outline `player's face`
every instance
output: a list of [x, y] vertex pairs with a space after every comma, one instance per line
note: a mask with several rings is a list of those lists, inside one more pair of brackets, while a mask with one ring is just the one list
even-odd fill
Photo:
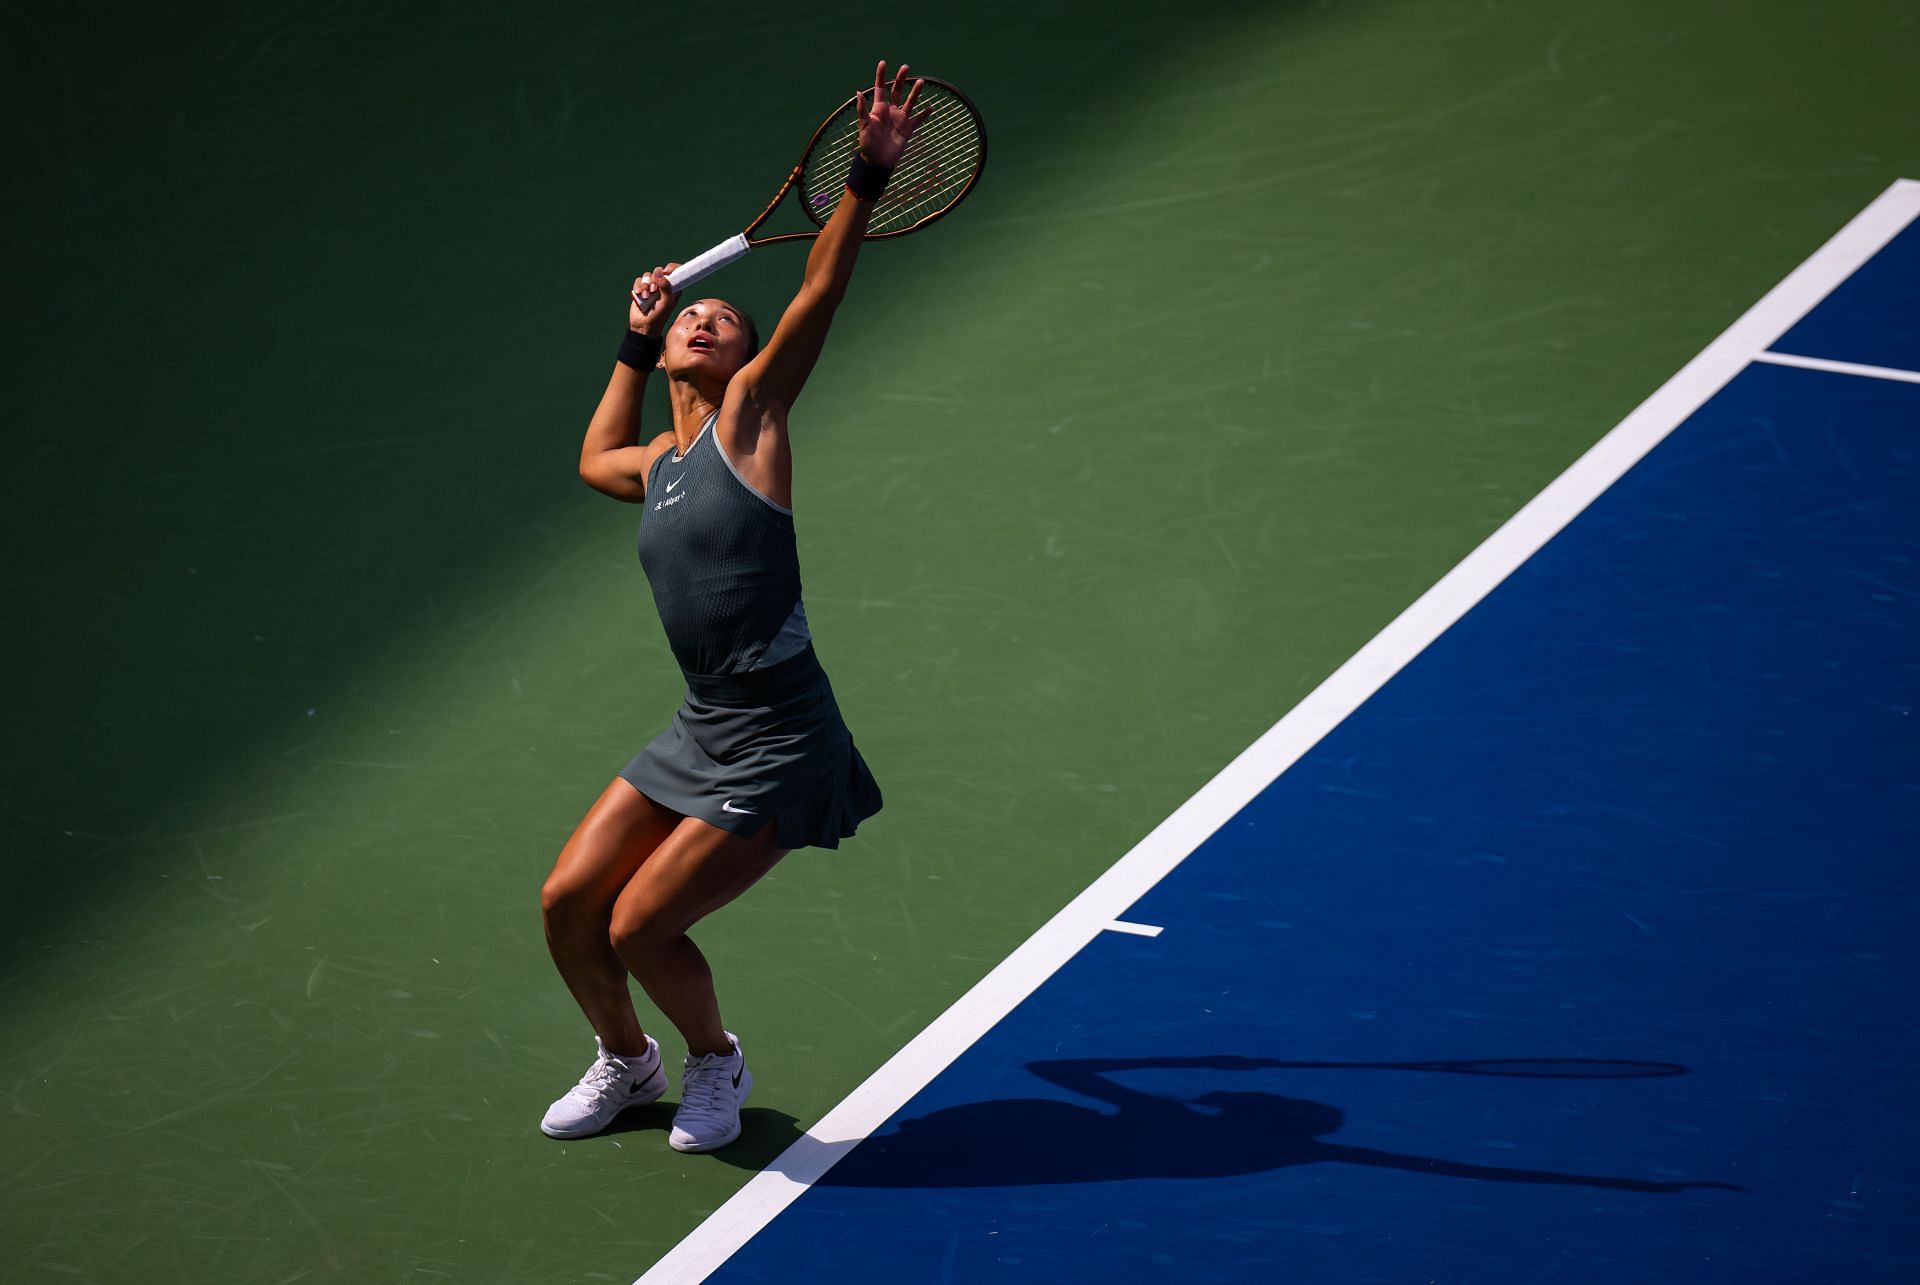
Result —
[[729, 378], [746, 363], [750, 342], [744, 316], [722, 299], [701, 299], [683, 306], [669, 331], [663, 354], [667, 369], [675, 373], [699, 370]]

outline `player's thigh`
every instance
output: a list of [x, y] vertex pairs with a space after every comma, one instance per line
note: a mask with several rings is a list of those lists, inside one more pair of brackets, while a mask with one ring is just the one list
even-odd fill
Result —
[[541, 890], [543, 907], [550, 911], [583, 904], [609, 907], [649, 856], [672, 834], [682, 815], [649, 799], [622, 778], [615, 778], [586, 812], [559, 855]]
[[770, 821], [752, 836], [737, 835], [696, 818], [684, 818], [629, 880], [613, 908], [611, 931], [616, 942], [642, 946], [675, 938], [704, 917], [732, 901], [769, 872], [788, 851], [776, 846], [775, 826]]

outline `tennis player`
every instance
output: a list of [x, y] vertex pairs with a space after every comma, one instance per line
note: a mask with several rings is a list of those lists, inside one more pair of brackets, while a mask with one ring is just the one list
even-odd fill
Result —
[[[570, 1138], [598, 1133], [622, 1111], [660, 1098], [668, 1086], [659, 1045], [639, 1024], [626, 982], [630, 972], [686, 1043], [682, 1091], [668, 1143], [682, 1152], [710, 1151], [735, 1140], [752, 1080], [738, 1040], [723, 1024], [709, 965], [687, 930], [740, 895], [795, 847], [835, 847], [882, 806], [881, 792], [850, 735], [811, 640], [802, 598], [791, 503], [789, 412], [811, 372], [848, 286], [874, 204], [920, 119], [912, 112], [920, 81], [903, 91], [905, 64], [887, 85], [882, 61], [869, 104], [861, 98], [859, 142], [840, 202], [810, 251], [802, 284], [763, 351], [750, 316], [725, 300], [704, 297], [681, 308], [665, 281], [678, 264], [661, 265], [635, 281], [617, 365], [585, 435], [578, 471], [590, 487], [643, 507], [637, 550], [688, 693], [672, 720], [608, 785], [567, 841], [541, 891], [544, 925], [553, 960], [597, 1035], [598, 1055], [579, 1083], [551, 1105], [540, 1126], [550, 1136]], [[639, 433], [643, 387], [655, 368], [666, 373], [673, 426], [643, 444]]]

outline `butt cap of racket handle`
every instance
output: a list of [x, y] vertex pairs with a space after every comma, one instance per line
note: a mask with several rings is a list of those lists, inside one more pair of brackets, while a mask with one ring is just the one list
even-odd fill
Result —
[[[676, 292], [683, 292], [686, 288], [745, 256], [751, 248], [745, 234], [738, 234], [718, 244], [675, 269], [668, 280], [669, 287]], [[644, 297], [651, 301], [651, 292]]]

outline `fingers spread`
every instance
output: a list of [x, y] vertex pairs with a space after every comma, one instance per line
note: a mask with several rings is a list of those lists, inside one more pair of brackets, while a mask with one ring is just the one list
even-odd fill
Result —
[[[903, 111], [911, 112], [917, 97], [924, 86], [924, 80], [916, 79], [910, 88], [904, 101], [901, 105]], [[902, 71], [906, 70], [903, 65]]]
[[890, 104], [896, 105], [900, 103], [900, 92], [904, 77], [908, 69], [907, 64], [903, 63], [898, 68], [892, 81], [888, 100]]

